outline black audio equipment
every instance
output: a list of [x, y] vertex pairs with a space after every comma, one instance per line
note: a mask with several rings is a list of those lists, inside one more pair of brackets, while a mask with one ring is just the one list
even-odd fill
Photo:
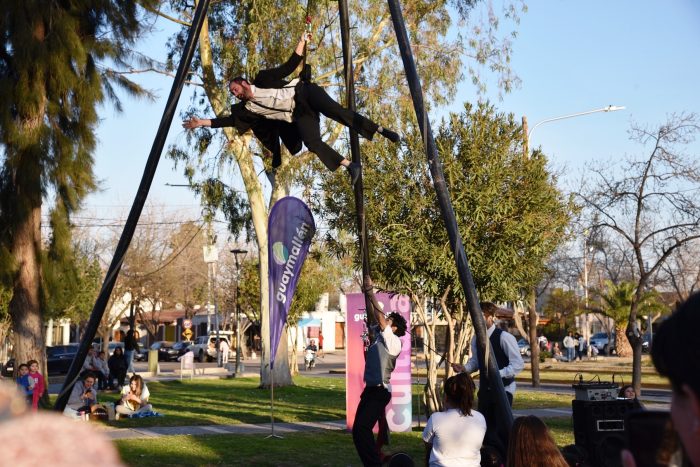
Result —
[[625, 415], [638, 407], [632, 400], [624, 399], [614, 400], [573, 400], [572, 404], [575, 444], [586, 449], [591, 464], [602, 467], [621, 467], [620, 452], [625, 445]]

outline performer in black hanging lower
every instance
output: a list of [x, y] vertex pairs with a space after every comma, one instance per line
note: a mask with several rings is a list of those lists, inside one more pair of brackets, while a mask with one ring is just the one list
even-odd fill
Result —
[[300, 150], [299, 138], [311, 152], [315, 153], [329, 170], [334, 171], [341, 165], [348, 169], [353, 185], [359, 177], [361, 168], [359, 163], [350, 162], [321, 139], [319, 113], [353, 129], [370, 141], [377, 132], [395, 143], [399, 141], [398, 134], [379, 125], [359, 114], [343, 107], [329, 96], [322, 87], [305, 80], [295, 79], [288, 81], [283, 80], [297, 69], [303, 58], [304, 48], [311, 35], [305, 32], [291, 57], [281, 66], [258, 72], [251, 83], [243, 77], [235, 77], [229, 84], [229, 91], [242, 101], [240, 106], [233, 105], [231, 117], [208, 119], [192, 118], [182, 123], [184, 128], [191, 129], [204, 126], [215, 128], [226, 126], [234, 126], [241, 132], [251, 129], [273, 156], [273, 169], [280, 165], [279, 148], [279, 137], [293, 154]]
[[385, 317], [373, 293], [369, 291], [370, 297], [373, 306], [369, 307], [368, 313], [372, 313], [379, 329], [374, 334], [374, 340], [366, 352], [364, 377], [365, 387], [362, 393], [353, 424], [352, 433], [355, 446], [364, 466], [382, 466], [381, 454], [372, 432], [373, 428], [385, 415], [385, 409], [391, 399], [390, 378], [401, 350], [401, 336], [405, 335], [407, 328], [406, 320], [397, 312], [393, 312]]

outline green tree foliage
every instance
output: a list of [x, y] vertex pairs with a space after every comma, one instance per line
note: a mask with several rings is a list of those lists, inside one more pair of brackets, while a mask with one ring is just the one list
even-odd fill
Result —
[[[618, 356], [631, 356], [631, 347], [628, 340], [620, 337], [624, 336], [629, 316], [629, 311], [636, 294], [637, 284], [632, 282], [624, 281], [616, 284], [611, 281], [606, 281], [605, 290], [594, 290], [594, 294], [600, 298], [601, 312], [614, 320], [616, 333], [615, 347]], [[639, 316], [654, 315], [668, 310], [657, 291], [653, 289], [643, 291], [639, 299], [637, 311]]]
[[[480, 104], [476, 108], [466, 103], [464, 113], [452, 115], [441, 125], [436, 138], [459, 225], [481, 299], [503, 301], [520, 299], [523, 290], [534, 286], [541, 278], [547, 258], [563, 238], [571, 206], [557, 188], [554, 177], [547, 171], [545, 156], [537, 152], [529, 159], [522, 158], [522, 129], [512, 116], [499, 113], [489, 104]], [[397, 152], [387, 145], [376, 151], [366, 150], [364, 170], [367, 221], [373, 268], [377, 282], [400, 291], [419, 291], [437, 297], [450, 287], [455, 300], [461, 300], [461, 291], [453, 258], [418, 141], [411, 140], [404, 152]], [[352, 204], [350, 190], [342, 184], [329, 181], [324, 186], [323, 211], [332, 229], [355, 229], [352, 211], [343, 207]], [[347, 245], [339, 245], [330, 233], [328, 239], [338, 252], [347, 251]]]
[[[3, 220], [0, 230], [0, 275], [13, 290], [10, 312], [18, 339], [15, 343], [16, 358], [22, 361], [33, 358], [43, 361], [42, 308], [46, 298], [42, 296], [42, 263], [62, 262], [70, 248], [69, 215], [79, 207], [81, 201], [95, 186], [93, 171], [94, 131], [98, 121], [97, 108], [108, 98], [115, 98], [115, 85], [137, 94], [141, 89], [105, 66], [120, 65], [131, 56], [127, 46], [133, 43], [142, 24], [139, 20], [135, 1], [97, 0], [89, 2], [46, 2], [34, 0], [4, 0], [0, 17], [0, 146], [4, 155], [0, 172], [0, 216]], [[52, 236], [49, 253], [41, 254], [41, 208], [45, 201], [50, 203]]]
[[543, 308], [543, 312], [544, 316], [550, 319], [550, 323], [545, 327], [545, 332], [551, 340], [561, 340], [566, 335], [568, 330], [573, 328], [575, 325], [574, 317], [583, 310], [584, 305], [580, 299], [573, 290], [564, 290], [560, 288], [556, 288], [551, 291]]
[[[481, 300], [508, 301], [522, 299], [523, 291], [534, 287], [542, 277], [547, 259], [564, 237], [571, 205], [558, 190], [553, 176], [547, 171], [545, 156], [537, 151], [529, 160], [522, 156], [522, 129], [512, 116], [499, 113], [488, 103], [475, 107], [465, 103], [464, 113], [451, 115], [439, 128], [436, 138], [456, 216]], [[364, 146], [365, 209], [373, 279], [382, 287], [411, 296], [425, 323], [429, 321], [421, 305], [427, 298], [435, 298], [439, 305], [436, 312], [448, 321], [451, 341], [447, 343], [447, 361], [459, 361], [466, 347], [466, 317], [463, 294], [449, 242], [424, 157], [420, 140], [408, 138], [406, 147], [399, 150], [389, 145]], [[355, 230], [352, 195], [348, 186], [336, 179], [325, 181], [316, 209], [323, 213], [330, 228], [327, 240], [338, 255], [353, 251], [353, 245], [337, 242], [336, 230]], [[439, 399], [429, 371], [428, 397], [435, 401]], [[435, 349], [434, 335], [426, 328], [428, 347]], [[431, 353], [428, 358], [429, 370], [438, 356]]]

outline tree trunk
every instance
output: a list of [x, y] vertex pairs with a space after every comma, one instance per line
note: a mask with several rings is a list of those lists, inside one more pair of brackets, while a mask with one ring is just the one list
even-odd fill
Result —
[[529, 336], [531, 355], [531, 375], [532, 381], [531, 383], [533, 387], [540, 387], [539, 362], [540, 349], [537, 335], [537, 325], [538, 317], [536, 311], [536, 298], [534, 289], [528, 293]]
[[[633, 355], [633, 350], [629, 338], [625, 338], [626, 332], [626, 324], [615, 324], [615, 351], [619, 357], [628, 357]], [[609, 353], [612, 347], [609, 343]]]
[[9, 305], [9, 310], [15, 337], [14, 342], [14, 356], [17, 363], [37, 360], [45, 376], [46, 374], [43, 323], [41, 308], [41, 285], [40, 246], [41, 242], [40, 235], [41, 204], [40, 200], [34, 207], [28, 209], [28, 214], [22, 222], [17, 223], [12, 240], [11, 252], [18, 268], [13, 283], [13, 295]]

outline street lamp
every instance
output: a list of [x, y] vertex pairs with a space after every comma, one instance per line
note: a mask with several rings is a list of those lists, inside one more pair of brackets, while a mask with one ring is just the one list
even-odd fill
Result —
[[526, 117], [523, 117], [523, 129], [528, 133], [525, 141], [526, 145], [524, 150], [525, 154], [528, 154], [528, 150], [532, 133], [536, 128], [543, 124], [555, 121], [577, 117], [600, 112], [611, 112], [623, 110], [627, 107], [621, 106], [610, 105], [603, 108], [570, 114], [546, 119], [536, 123], [528, 132], [527, 127], [527, 122]]
[[233, 253], [236, 267], [236, 284], [234, 304], [235, 304], [236, 322], [236, 359], [234, 372], [234, 376], [236, 376], [243, 373], [244, 369], [241, 362], [240, 327], [240, 317], [238, 300], [240, 272], [239, 257], [238, 255], [246, 255], [248, 250], [242, 249], [232, 249], [230, 253]]

